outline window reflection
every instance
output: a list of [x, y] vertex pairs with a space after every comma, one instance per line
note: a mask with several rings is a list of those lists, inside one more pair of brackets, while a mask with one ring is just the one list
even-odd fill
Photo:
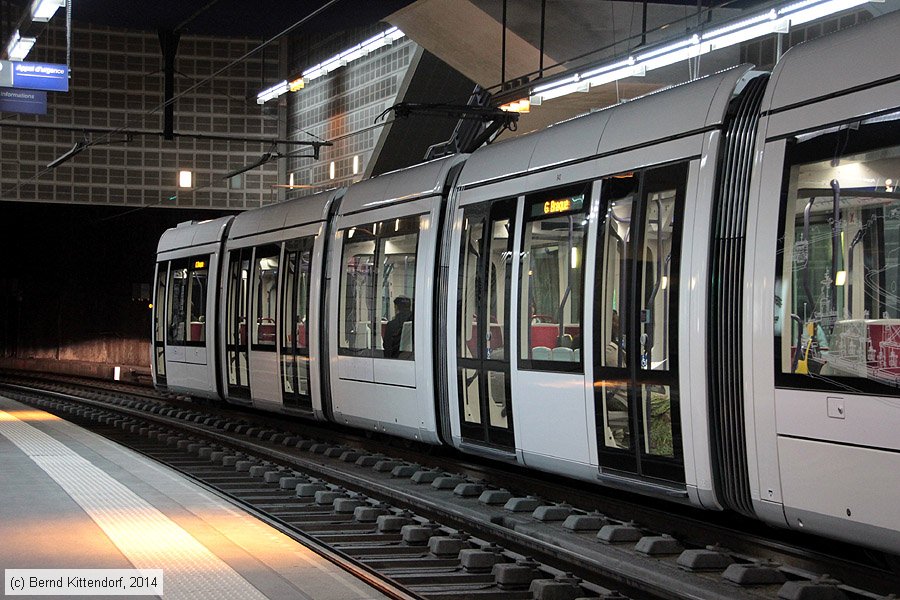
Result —
[[786, 164], [787, 190], [787, 214], [781, 246], [783, 252], [779, 291], [776, 297], [775, 334], [780, 346], [780, 371], [785, 374], [808, 376], [815, 386], [839, 385], [860, 388], [883, 384], [893, 394], [900, 383], [900, 197], [900, 144], [900, 113], [804, 135], [790, 141]]
[[582, 317], [583, 313], [582, 290], [584, 275], [584, 255], [587, 229], [588, 189], [584, 184], [573, 188], [565, 188], [526, 198], [526, 217], [520, 271], [520, 355], [524, 368], [558, 369], [566, 365], [580, 366], [582, 349]]
[[205, 343], [206, 334], [206, 324], [208, 269], [209, 255], [172, 261], [168, 281], [167, 324], [167, 343], [171, 345], [193, 345]]
[[274, 349], [276, 345], [277, 284], [278, 280], [280, 248], [277, 244], [257, 247], [254, 262], [253, 288], [254, 292], [253, 313], [255, 317], [251, 343], [259, 349]]
[[340, 294], [339, 352], [343, 354], [412, 360], [414, 356], [414, 332], [413, 319], [416, 297], [416, 261], [421, 217], [413, 216], [356, 226], [343, 230], [342, 272]]

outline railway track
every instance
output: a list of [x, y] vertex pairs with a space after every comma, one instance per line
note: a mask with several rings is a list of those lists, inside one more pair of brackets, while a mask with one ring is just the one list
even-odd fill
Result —
[[363, 438], [342, 441], [336, 434], [273, 418], [208, 407], [165, 398], [152, 391], [133, 393], [126, 388], [89, 391], [69, 380], [42, 384], [43, 390], [21, 378], [17, 384], [2, 384], [4, 394], [73, 420], [148, 455], [229, 496], [286, 531], [312, 541], [369, 578], [382, 578], [420, 597], [535, 598], [539, 600], [571, 600], [578, 597], [683, 598], [846, 598], [851, 600], [885, 598], [900, 588], [897, 573], [884, 566], [831, 557], [752, 535], [743, 536], [720, 525], [669, 515], [667, 520], [652, 510], [614, 499], [603, 502], [572, 488], [532, 479], [529, 487], [518, 475], [467, 463], [450, 470], [448, 459], [375, 446]]

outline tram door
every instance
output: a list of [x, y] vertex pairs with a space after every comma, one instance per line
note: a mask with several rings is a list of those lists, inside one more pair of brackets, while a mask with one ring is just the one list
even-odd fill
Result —
[[288, 241], [285, 244], [282, 285], [282, 297], [283, 305], [281, 325], [282, 345], [281, 366], [283, 406], [312, 411], [310, 384], [309, 330], [310, 278], [312, 254], [315, 235], [302, 238]]
[[604, 472], [672, 483], [684, 483], [684, 474], [679, 402], [677, 341], [679, 252], [687, 170], [685, 163], [608, 177], [602, 181], [602, 204], [595, 285], [594, 385], [600, 469]]
[[156, 384], [162, 386], [166, 385], [165, 352], [165, 322], [168, 272], [169, 261], [157, 263], [157, 273], [153, 306], [154, 328], [153, 355], [156, 372]]
[[514, 222], [516, 202], [514, 198], [473, 205], [464, 209], [460, 264], [457, 346], [458, 382], [462, 437], [467, 441], [503, 448], [514, 449], [510, 376], [509, 330], [512, 307], [510, 296]]
[[229, 397], [235, 399], [250, 399], [248, 343], [248, 310], [249, 278], [252, 248], [234, 249], [229, 253], [226, 312], [224, 326], [225, 332], [225, 357], [228, 375], [227, 382], [227, 392]]

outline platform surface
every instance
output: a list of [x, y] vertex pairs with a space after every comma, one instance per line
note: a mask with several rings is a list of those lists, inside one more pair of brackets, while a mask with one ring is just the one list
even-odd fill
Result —
[[382, 593], [307, 548], [215, 494], [155, 462], [55, 416], [0, 396], [0, 569], [163, 569], [165, 599], [237, 598], [245, 600], [264, 598], [296, 598], [312, 600], [350, 600], [387, 598]]

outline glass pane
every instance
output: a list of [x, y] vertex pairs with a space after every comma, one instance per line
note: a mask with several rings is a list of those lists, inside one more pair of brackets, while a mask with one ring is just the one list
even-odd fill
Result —
[[304, 242], [298, 256], [298, 268], [295, 307], [296, 337], [297, 351], [301, 354], [308, 354], [309, 338], [309, 331], [310, 277], [313, 238], [307, 238]]
[[255, 345], [265, 346], [275, 348], [276, 342], [277, 281], [278, 277], [280, 247], [275, 245], [257, 247], [254, 262], [253, 303], [254, 325], [251, 342]]
[[155, 312], [156, 318], [154, 326], [155, 335], [155, 341], [160, 343], [164, 342], [164, 326], [165, 308], [167, 271], [169, 262], [158, 263], [158, 268], [156, 282], [156, 291], [154, 301]]
[[[489, 258], [489, 274], [487, 303], [488, 313], [488, 322], [485, 334], [485, 359], [502, 360], [507, 359], [505, 329], [507, 325], [508, 297], [506, 290], [506, 284], [511, 265], [511, 252], [509, 248], [511, 241], [510, 218], [502, 218], [491, 222], [492, 237], [490, 241]], [[495, 208], [501, 203], [495, 203]]]
[[480, 336], [477, 330], [477, 322], [478, 306], [481, 301], [481, 281], [478, 275], [484, 227], [483, 217], [479, 214], [472, 215], [472, 210], [467, 210], [464, 214], [464, 226], [461, 245], [461, 267], [459, 279], [460, 309], [458, 325], [459, 356], [465, 358], [480, 358]]
[[173, 263], [170, 273], [168, 289], [169, 295], [167, 306], [167, 320], [168, 324], [167, 343], [171, 345], [183, 345], [186, 340], [186, 317], [188, 289], [188, 270], [184, 262], [179, 262], [177, 265]]
[[640, 368], [646, 370], [669, 371], [670, 321], [669, 304], [672, 297], [669, 290], [671, 277], [670, 267], [672, 258], [676, 202], [676, 189], [648, 193], [646, 198], [643, 241], [640, 266], [643, 295], [640, 316]]
[[464, 368], [459, 370], [460, 378], [459, 384], [462, 397], [462, 401], [463, 421], [467, 423], [479, 424], [482, 422], [481, 417], [481, 408], [479, 386], [479, 374], [477, 370]]
[[531, 360], [549, 360], [563, 362], [580, 362], [581, 341], [583, 262], [586, 227], [586, 214], [578, 213], [526, 223], [520, 275], [521, 315], [520, 358]]
[[232, 251], [229, 260], [229, 272], [227, 302], [226, 329], [226, 344], [231, 347], [227, 352], [228, 375], [230, 385], [247, 385], [248, 381], [246, 348], [247, 340], [247, 307], [248, 287], [250, 264], [249, 255], [250, 249]]
[[377, 343], [385, 358], [413, 359], [413, 313], [415, 298], [416, 253], [420, 218], [417, 216], [387, 221], [381, 224], [380, 229], [378, 256], [379, 264], [376, 313], [379, 317], [380, 330]]
[[205, 342], [206, 326], [207, 294], [208, 278], [208, 257], [197, 257], [190, 260], [189, 292], [186, 297], [189, 303], [188, 312], [190, 325], [187, 331], [187, 342]]
[[376, 224], [369, 224], [351, 228], [343, 231], [344, 243], [342, 257], [343, 271], [341, 277], [339, 317], [339, 348], [357, 354], [368, 355], [373, 346], [372, 326], [375, 321], [375, 297], [374, 272]]
[[160, 345], [154, 347], [156, 366], [157, 377], [165, 377], [166, 373], [165, 366], [165, 351], [164, 346]]
[[504, 372], [488, 371], [487, 376], [489, 402], [488, 405], [489, 421], [491, 426], [505, 429], [509, 427], [508, 416], [508, 399], [507, 378]]
[[602, 408], [604, 417], [604, 445], [609, 448], [627, 449], [631, 448], [631, 440], [629, 422], [629, 385], [625, 382], [612, 382], [604, 381], [601, 385]]
[[281, 267], [283, 272], [283, 291], [282, 296], [284, 304], [283, 312], [284, 316], [281, 327], [282, 333], [282, 352], [281, 356], [282, 368], [282, 380], [283, 390], [287, 395], [296, 393], [295, 385], [296, 373], [294, 355], [296, 330], [295, 323], [300, 323], [296, 319], [296, 296], [295, 289], [297, 281], [297, 251], [286, 251]]
[[780, 336], [781, 372], [813, 376], [821, 384], [830, 376], [855, 377], [893, 386], [900, 385], [900, 188], [900, 144], [900, 113], [843, 128], [810, 134], [795, 142], [789, 154], [788, 210], [783, 242], [784, 256], [780, 295], [776, 297], [776, 336]]
[[296, 356], [297, 372], [297, 379], [298, 383], [297, 394], [304, 396], [310, 396], [310, 391], [309, 374], [310, 360], [308, 356]]
[[596, 305], [595, 324], [599, 329], [601, 351], [598, 357], [600, 365], [606, 367], [623, 368], [627, 366], [626, 360], [627, 338], [624, 334], [623, 311], [624, 301], [627, 297], [626, 265], [630, 254], [632, 212], [639, 184], [639, 178], [631, 174], [605, 179], [602, 184], [606, 212], [601, 221], [601, 234], [598, 243], [602, 248], [600, 269], [602, 276], [598, 293], [600, 301]]
[[674, 457], [672, 421], [672, 391], [668, 385], [642, 385], [642, 408], [644, 412], [644, 453], [660, 456]]

